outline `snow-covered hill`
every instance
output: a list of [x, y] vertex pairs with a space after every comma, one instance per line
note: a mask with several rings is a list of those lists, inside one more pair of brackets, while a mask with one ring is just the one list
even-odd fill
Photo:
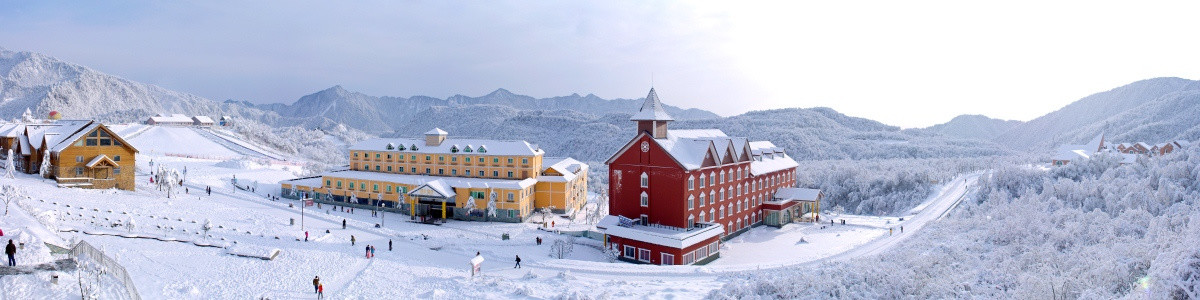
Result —
[[1011, 120], [992, 119], [983, 115], [961, 115], [954, 118], [948, 122], [921, 129], [913, 129], [927, 131], [948, 136], [970, 139], [989, 140], [993, 139], [1023, 122]]
[[[418, 116], [425, 117], [426, 111], [440, 107], [463, 107], [477, 105], [503, 106], [518, 110], [535, 111], [568, 110], [587, 114], [600, 115], [611, 113], [626, 113], [637, 110], [643, 99], [620, 99], [606, 100], [591, 94], [584, 96], [576, 95], [539, 99], [524, 95], [514, 94], [502, 88], [486, 95], [478, 97], [457, 95], [444, 99], [422, 96], [414, 96], [409, 98], [382, 96], [373, 96], [347, 90], [339, 85], [302, 97], [293, 104], [267, 104], [254, 107], [275, 112], [292, 124], [308, 124], [339, 123], [368, 132], [383, 134], [398, 130]], [[668, 105], [667, 110], [679, 119], [710, 119], [720, 117], [710, 112], [696, 109], [682, 109]], [[498, 115], [512, 110], [503, 110], [495, 112], [478, 112], [482, 118], [511, 116], [511, 114]], [[248, 105], [246, 102], [228, 102]]]
[[1110, 141], [1139, 141], [1156, 142], [1171, 139], [1200, 139], [1200, 133], [1194, 124], [1197, 118], [1195, 114], [1187, 115], [1181, 113], [1199, 111], [1200, 101], [1193, 95], [1200, 90], [1200, 82], [1179, 78], [1153, 78], [1132, 83], [1112, 90], [1091, 95], [1070, 104], [1056, 111], [1014, 127], [996, 138], [995, 142], [1021, 150], [1037, 150], [1052, 149], [1056, 145], [1073, 142], [1077, 143], [1101, 132], [1107, 132]]

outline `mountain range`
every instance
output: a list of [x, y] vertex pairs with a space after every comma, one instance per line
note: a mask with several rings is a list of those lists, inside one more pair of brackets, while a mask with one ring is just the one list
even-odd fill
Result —
[[[0, 119], [14, 119], [27, 109], [41, 116], [55, 109], [69, 118], [94, 118], [107, 122], [135, 122], [157, 113], [180, 113], [192, 115], [232, 115], [240, 120], [233, 129], [250, 140], [325, 163], [343, 163], [345, 145], [373, 136], [416, 136], [436, 126], [454, 135], [503, 139], [524, 139], [540, 145], [551, 156], [570, 156], [587, 161], [602, 161], [632, 136], [634, 124], [628, 120], [645, 99], [604, 99], [591, 94], [541, 98], [519, 95], [503, 89], [478, 97], [455, 95], [444, 99], [424, 96], [400, 97], [367, 95], [335, 86], [302, 97], [293, 103], [258, 104], [232, 100], [220, 102], [118, 77], [36, 53], [0, 50]], [[1034, 150], [1092, 135], [1101, 129], [1114, 138], [1154, 140], [1196, 135], [1195, 118], [1183, 117], [1195, 109], [1200, 92], [1195, 81], [1176, 78], [1155, 78], [1084, 98], [1055, 112], [1029, 122], [995, 120], [980, 116], [960, 116], [945, 124], [922, 129], [904, 130], [868, 119], [847, 116], [828, 108], [797, 108], [756, 111], [724, 118], [708, 111], [667, 106], [666, 111], [677, 119], [670, 128], [718, 128], [733, 136], [772, 141], [800, 160], [956, 157], [999, 155]], [[662, 99], [669, 105], [674, 99]]]

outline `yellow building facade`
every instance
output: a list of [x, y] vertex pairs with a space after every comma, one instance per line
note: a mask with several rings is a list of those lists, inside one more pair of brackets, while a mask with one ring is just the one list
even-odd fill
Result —
[[281, 194], [289, 198], [311, 197], [325, 202], [380, 207], [422, 217], [518, 222], [527, 218], [542, 207], [550, 207], [558, 213], [581, 208], [586, 203], [587, 165], [571, 158], [544, 157], [544, 151], [526, 141], [449, 138], [448, 133], [435, 128], [422, 139], [375, 139], [359, 142], [349, 148], [349, 169], [329, 172], [316, 177], [302, 178], [281, 182]]

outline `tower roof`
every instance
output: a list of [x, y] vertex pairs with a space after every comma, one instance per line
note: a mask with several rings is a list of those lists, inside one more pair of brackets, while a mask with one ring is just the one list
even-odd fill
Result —
[[654, 89], [652, 87], [643, 105], [639, 111], [631, 117], [630, 121], [674, 121], [674, 119], [665, 111], [661, 102]]

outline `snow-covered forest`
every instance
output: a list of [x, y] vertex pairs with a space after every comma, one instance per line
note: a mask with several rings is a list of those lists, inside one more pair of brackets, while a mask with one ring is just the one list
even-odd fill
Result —
[[914, 239], [892, 251], [873, 258], [743, 275], [710, 294], [711, 299], [760, 297], [810, 299], [821, 298], [992, 298], [1027, 299], [1052, 297], [1056, 299], [1151, 298], [1196, 299], [1200, 294], [1200, 194], [1200, 149], [1192, 148], [1174, 154], [1121, 166], [1115, 158], [1100, 158], [1050, 170], [1028, 167], [1001, 167], [980, 180], [979, 188], [947, 218], [931, 226]]
[[853, 214], [880, 215], [895, 215], [904, 213], [927, 199], [937, 186], [959, 174], [993, 168], [1004, 165], [1030, 163], [1033, 159], [1019, 156], [991, 156], [993, 157], [961, 158], [900, 159], [809, 161], [802, 163], [803, 167], [797, 171], [797, 182], [801, 187], [820, 188], [824, 194], [821, 205], [823, 209], [831, 211], [842, 211]]

